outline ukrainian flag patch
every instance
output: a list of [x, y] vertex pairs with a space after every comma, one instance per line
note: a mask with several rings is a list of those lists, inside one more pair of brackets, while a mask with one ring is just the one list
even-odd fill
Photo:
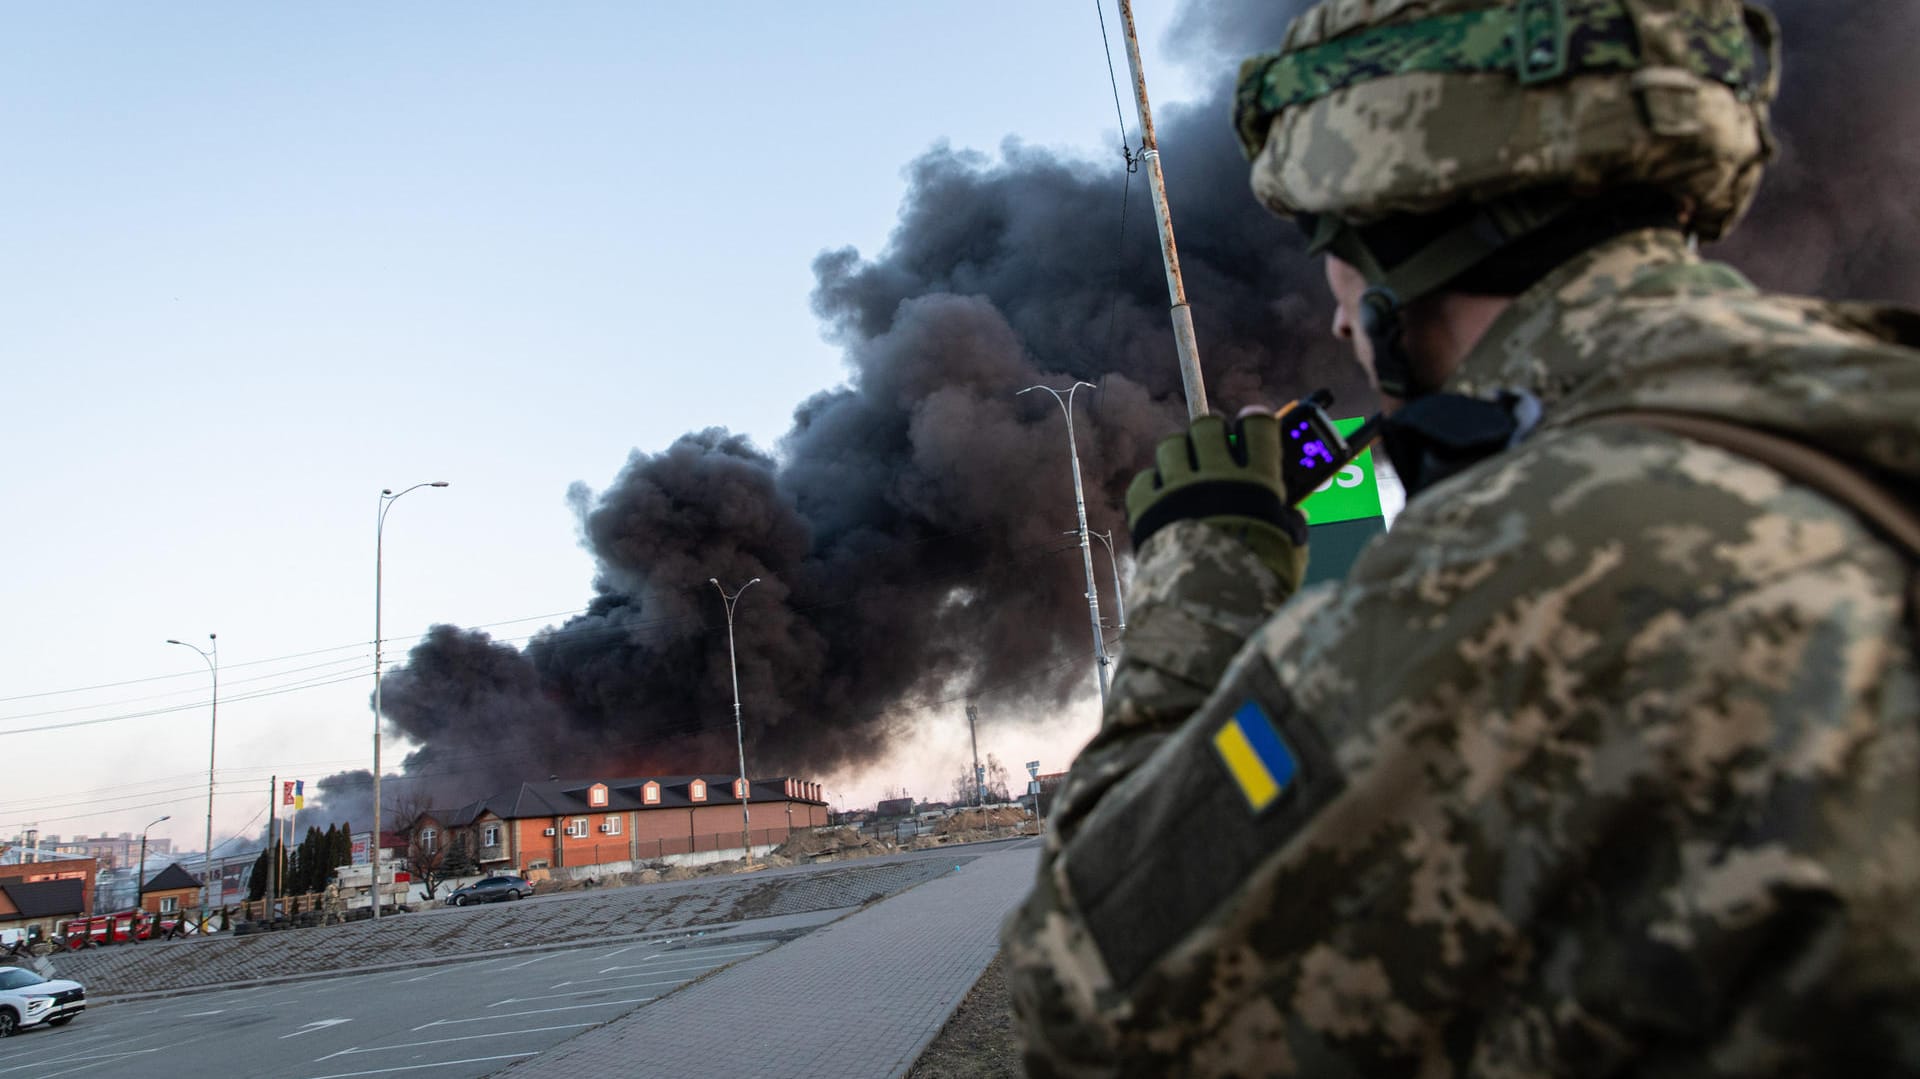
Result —
[[1248, 699], [1213, 736], [1214, 746], [1254, 812], [1262, 811], [1274, 802], [1295, 779], [1298, 769], [1297, 760], [1266, 713], [1255, 700]]

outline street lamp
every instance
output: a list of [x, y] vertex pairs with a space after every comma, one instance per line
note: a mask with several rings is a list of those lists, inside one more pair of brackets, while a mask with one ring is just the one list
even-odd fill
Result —
[[147, 847], [147, 833], [153, 826], [170, 819], [170, 815], [164, 815], [149, 823], [143, 830], [141, 834], [141, 846], [138, 875], [136, 883], [137, 891], [136, 909], [144, 910], [145, 863]]
[[1075, 495], [1079, 539], [1082, 552], [1086, 589], [1103, 712], [1106, 707], [1108, 695], [1108, 678], [1107, 667], [1110, 661], [1106, 653], [1100, 623], [1097, 591], [1093, 578], [1089, 535], [1081, 476], [1073, 430], [1073, 422], [1071, 406], [1073, 394], [1081, 387], [1097, 388], [1086, 382], [1078, 380], [1065, 394], [1044, 385], [1029, 387], [1018, 392], [1015, 396], [1038, 390], [1045, 390], [1055, 397], [1066, 419]]
[[379, 919], [381, 903], [380, 857], [381, 845], [381, 807], [380, 794], [381, 772], [381, 686], [382, 646], [381, 621], [382, 593], [382, 556], [384, 520], [391, 505], [401, 497], [421, 487], [443, 488], [449, 486], [448, 481], [432, 481], [413, 485], [396, 494], [389, 488], [380, 492], [376, 532], [376, 601], [374, 646], [373, 745], [373, 820], [370, 850], [371, 881], [373, 890], [372, 918]]
[[[1124, 602], [1117, 564], [1117, 556], [1113, 546], [1111, 530], [1107, 532], [1090, 532], [1089, 535], [1102, 541], [1109, 553], [1113, 579], [1118, 622], [1117, 633], [1124, 636], [1126, 624]], [[1074, 530], [1068, 530], [1062, 534], [1071, 535], [1076, 534]]]
[[212, 866], [212, 840], [216, 738], [217, 732], [218, 675], [217, 634], [210, 633], [211, 653], [181, 640], [169, 639], [165, 643], [191, 648], [208, 663], [212, 676], [212, 699], [210, 719], [210, 742], [206, 828], [203, 864], [201, 906], [202, 928], [205, 927], [206, 910], [210, 906]]
[[743, 846], [748, 866], [752, 865], [750, 834], [750, 811], [748, 805], [751, 783], [748, 778], [744, 758], [744, 745], [733, 626], [734, 613], [737, 602], [746, 589], [759, 582], [756, 576], [730, 595], [715, 577], [709, 580], [722, 595], [727, 617], [730, 667], [732, 678], [737, 749], [739, 754], [739, 769], [743, 784], [741, 802], [743, 813]]

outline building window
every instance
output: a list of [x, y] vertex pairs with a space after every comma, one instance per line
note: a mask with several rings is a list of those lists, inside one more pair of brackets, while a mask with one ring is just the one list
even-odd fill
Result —
[[500, 839], [500, 827], [496, 825], [488, 825], [483, 828], [483, 847], [498, 847]]
[[434, 852], [437, 832], [434, 828], [423, 828], [419, 834], [421, 847], [423, 851], [430, 853]]
[[707, 786], [703, 780], [695, 779], [689, 785], [689, 797], [691, 801], [702, 802], [706, 800]]
[[659, 804], [661, 797], [661, 788], [657, 782], [650, 781], [643, 786], [643, 803], [648, 804]]
[[608, 806], [608, 788], [603, 784], [595, 784], [589, 790], [589, 806], [596, 808]]
[[170, 914], [177, 913], [179, 901], [178, 897], [170, 896], [160, 898], [159, 908], [159, 912], [163, 914]]
[[582, 838], [588, 835], [588, 822], [586, 818], [574, 818], [567, 824], [566, 833], [569, 837]]
[[745, 800], [748, 795], [748, 781], [744, 778], [738, 778], [733, 783], [734, 798]]
[[616, 835], [621, 834], [621, 819], [616, 815], [610, 815], [605, 818], [604, 825], [604, 830], [607, 834]]

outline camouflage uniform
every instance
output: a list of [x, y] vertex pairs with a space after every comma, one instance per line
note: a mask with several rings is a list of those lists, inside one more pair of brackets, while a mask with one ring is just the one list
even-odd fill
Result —
[[[1675, 407], [1767, 426], [1911, 481], [1920, 478], [1919, 319], [1899, 312], [1758, 295], [1727, 267], [1697, 261], [1676, 234], [1649, 230], [1624, 236], [1555, 271], [1497, 320], [1448, 389], [1524, 386], [1543, 398], [1550, 418], [1530, 440], [1418, 496], [1344, 581], [1281, 602], [1270, 570], [1206, 523], [1177, 523], [1140, 550], [1130, 634], [1102, 731], [1075, 763], [1057, 804], [1038, 887], [1004, 929], [1017, 1013], [1032, 1074], [1676, 1075], [1861, 1074], [1920, 1069], [1920, 685], [1903, 594], [1909, 568], [1851, 513], [1749, 460], [1668, 434], [1577, 422], [1622, 407]], [[1298, 769], [1276, 805], [1254, 813], [1212, 740], [1249, 698], [1261, 702]]]
[[[1164, 527], [1139, 549], [1129, 635], [1101, 732], [1079, 757], [1058, 797], [1036, 890], [1004, 926], [1014, 1010], [1033, 1075], [1906, 1075], [1920, 1072], [1920, 684], [1907, 560], [1850, 510], [1750, 459], [1666, 431], [1586, 422], [1622, 410], [1677, 410], [1770, 430], [1866, 468], [1909, 493], [1920, 485], [1920, 316], [1891, 309], [1760, 295], [1730, 268], [1697, 259], [1676, 231], [1646, 228], [1618, 235], [1560, 265], [1505, 309], [1442, 389], [1459, 394], [1530, 391], [1546, 416], [1526, 440], [1420, 493], [1342, 582], [1288, 597], [1271, 568], [1217, 527], [1191, 519]], [[1287, 78], [1242, 84], [1284, 99], [1241, 129], [1258, 160], [1255, 189], [1277, 211], [1347, 213], [1362, 189], [1422, 213], [1445, 203], [1445, 162], [1415, 164], [1342, 136], [1410, 115], [1443, 131], [1445, 79], [1416, 69], [1404, 85], [1340, 91], [1333, 118], [1294, 113]], [[1709, 167], [1683, 176], [1685, 153], [1632, 131], [1634, 101], [1591, 90], [1620, 145], [1591, 155], [1526, 155], [1685, 191], [1711, 236], [1731, 226], [1753, 193], [1767, 98], [1666, 67], [1632, 77], [1646, 123], [1694, 138], [1688, 107], [1709, 113]], [[1738, 24], [1740, 7], [1712, 0], [1565, 0], [1581, 12], [1633, 12], [1643, 50], [1681, 55], [1688, 26]], [[1289, 47], [1313, 49], [1366, 21], [1418, 8], [1483, 9], [1469, 0], [1334, 0], [1295, 23]], [[1513, 104], [1492, 91], [1481, 112]]]

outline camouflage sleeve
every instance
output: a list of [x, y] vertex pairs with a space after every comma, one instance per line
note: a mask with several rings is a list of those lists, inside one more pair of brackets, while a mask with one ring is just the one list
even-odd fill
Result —
[[1676, 438], [1621, 431], [1548, 434], [1416, 502], [1335, 591], [1311, 591], [1283, 607], [1221, 672], [1211, 693], [1169, 677], [1171, 708], [1136, 722], [1116, 705], [1068, 827], [1051, 837], [1035, 891], [1004, 927], [1014, 1008], [1031, 1074], [1678, 1075], [1916, 1074], [1920, 1064], [1920, 678], [1900, 592], [1908, 569], [1847, 513], [1758, 466]]
[[1066, 1075], [1077, 1057], [1096, 1073], [1102, 1071], [1101, 1027], [1083, 1023], [1089, 1001], [1063, 1008], [1068, 992], [1057, 975], [1068, 961], [1053, 949], [1062, 938], [1050, 930], [1073, 919], [1054, 883], [1056, 859], [1087, 813], [1113, 784], [1127, 776], [1204, 701], [1249, 637], [1289, 597], [1280, 578], [1248, 548], [1219, 529], [1195, 520], [1167, 525], [1137, 552], [1136, 574], [1129, 592], [1129, 630], [1112, 682], [1101, 730], [1076, 758], [1049, 817], [1042, 871], [1031, 900], [1012, 916], [1002, 932], [1010, 955], [1009, 975], [1025, 1038], [1043, 1038], [1053, 1044], [1047, 1052], [1030, 1054], [1029, 1070], [1034, 1076], [1048, 1073], [1040, 1060], [1051, 1060]]

